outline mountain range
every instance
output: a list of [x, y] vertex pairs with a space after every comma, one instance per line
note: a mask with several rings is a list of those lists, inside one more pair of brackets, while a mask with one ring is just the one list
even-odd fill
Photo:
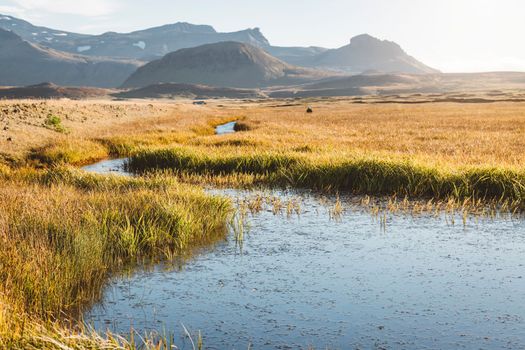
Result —
[[[266, 52], [266, 62], [276, 66], [272, 68], [266, 67], [267, 72], [297, 70], [299, 66], [332, 72], [327, 74], [357, 74], [370, 71], [387, 73], [391, 72], [425, 74], [438, 72], [408, 55], [399, 45], [389, 41], [380, 40], [368, 35], [355, 36], [348, 45], [338, 49], [329, 49], [318, 47], [273, 47], [258, 28], [244, 30], [228, 33], [219, 33], [212, 26], [177, 23], [126, 33], [109, 32], [98, 35], [81, 34], [34, 25], [29, 22], [10, 16], [0, 15], [0, 47], [2, 51], [0, 55], [0, 85], [20, 85], [35, 84], [47, 81], [59, 84], [113, 87], [120, 86], [140, 66], [148, 62], [168, 59], [163, 57], [167, 55], [173, 59], [172, 53], [184, 49], [225, 42], [238, 42]], [[258, 84], [251, 87], [273, 83], [298, 82], [292, 79], [279, 80], [274, 77], [255, 79]], [[213, 66], [213, 57], [203, 57], [199, 62]], [[199, 66], [196, 70], [209, 72], [213, 68]], [[243, 80], [231, 86], [247, 87]], [[187, 81], [169, 81], [182, 83], [196, 79], [184, 79]], [[208, 83], [200, 78], [196, 83]], [[199, 51], [208, 54], [207, 50]], [[181, 68], [176, 75], [180, 76]], [[237, 76], [243, 75], [238, 71]]]
[[0, 15], [0, 28], [13, 31], [25, 40], [36, 44], [57, 50], [89, 56], [99, 56], [114, 57], [147, 61], [157, 59], [171, 52], [184, 48], [194, 47], [206, 44], [227, 41], [236, 41], [263, 48], [271, 46], [263, 35], [258, 28], [229, 33], [219, 33], [210, 25], [196, 25], [182, 22], [126, 33], [107, 32], [99, 35], [90, 35], [74, 33], [45, 27], [35, 26], [28, 22], [11, 16]]

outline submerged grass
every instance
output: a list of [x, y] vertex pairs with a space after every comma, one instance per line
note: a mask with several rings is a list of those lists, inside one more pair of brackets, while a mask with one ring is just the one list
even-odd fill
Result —
[[[109, 277], [122, 270], [136, 265], [168, 258], [188, 256], [197, 247], [217, 240], [225, 236], [227, 223], [231, 214], [231, 206], [228, 200], [207, 195], [200, 189], [165, 178], [133, 179], [87, 175], [79, 171], [60, 169], [41, 171], [27, 169], [4, 171], [0, 177], [0, 213], [0, 279], [3, 283], [0, 287], [0, 347], [22, 348], [34, 341], [37, 330], [48, 330], [53, 321], [76, 315], [85, 307], [100, 299], [102, 289]], [[94, 337], [78, 335], [79, 344]], [[49, 348], [61, 348], [48, 343]], [[50, 332], [59, 338], [60, 333]], [[18, 315], [31, 315], [22, 318]]]

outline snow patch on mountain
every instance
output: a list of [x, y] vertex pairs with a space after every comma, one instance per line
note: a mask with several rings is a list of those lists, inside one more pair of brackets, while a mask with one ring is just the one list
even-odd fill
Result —
[[77, 47], [77, 52], [81, 53], [87, 51], [91, 50], [92, 47], [88, 45], [86, 46], [81, 46]]
[[136, 43], [131, 44], [134, 46], [139, 48], [143, 50], [146, 48], [146, 43], [144, 41], [140, 41]]

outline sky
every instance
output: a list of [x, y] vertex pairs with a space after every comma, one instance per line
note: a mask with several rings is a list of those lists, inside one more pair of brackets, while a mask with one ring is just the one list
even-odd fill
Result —
[[509, 70], [525, 71], [525, 0], [519, 0], [187, 0], [0, 0], [0, 13], [22, 18], [35, 24], [68, 31], [96, 34], [108, 31], [126, 32], [180, 21], [214, 26], [218, 31], [233, 31], [258, 27], [274, 46], [319, 46], [334, 48], [348, 44], [351, 37], [364, 33], [397, 42], [411, 55], [431, 66], [446, 72], [467, 72]]

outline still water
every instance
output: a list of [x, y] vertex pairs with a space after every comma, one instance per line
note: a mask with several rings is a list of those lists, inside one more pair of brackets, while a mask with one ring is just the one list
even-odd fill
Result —
[[[388, 214], [386, 229], [375, 217], [360, 209], [349, 210], [338, 220], [331, 219], [328, 212], [333, 200], [306, 193], [272, 192], [284, 201], [293, 198], [301, 202], [301, 215], [276, 214], [270, 209], [248, 216], [249, 229], [241, 249], [233, 237], [199, 254], [180, 269], [158, 266], [151, 271], [140, 271], [129, 277], [113, 281], [106, 289], [103, 302], [86, 314], [86, 320], [100, 330], [108, 329], [125, 333], [132, 327], [141, 333], [151, 330], [165, 330], [173, 333], [180, 349], [192, 349], [183, 331], [183, 324], [193, 336], [201, 329], [206, 349], [290, 349], [462, 349], [525, 349], [525, 222], [520, 220], [471, 219], [465, 224], [453, 224], [445, 215], [437, 217]], [[213, 190], [214, 193], [241, 199], [252, 193], [234, 190]]]
[[235, 122], [230, 122], [216, 127], [216, 134], [218, 135], [222, 135], [235, 133], [235, 127], [237, 123], [237, 122], [233, 121]]

